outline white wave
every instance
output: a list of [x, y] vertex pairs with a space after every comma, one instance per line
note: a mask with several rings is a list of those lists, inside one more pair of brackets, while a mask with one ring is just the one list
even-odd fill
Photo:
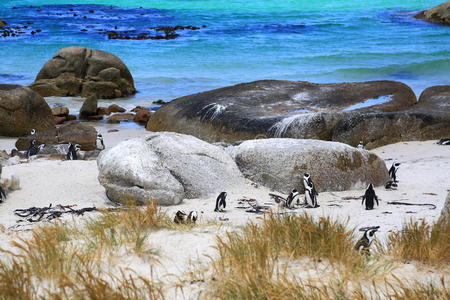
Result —
[[215, 104], [217, 103], [212, 103], [203, 107], [198, 113], [199, 114], [201, 114], [201, 120], [213, 120], [215, 119], [221, 114], [225, 111], [226, 107], [225, 105]]
[[306, 120], [310, 118], [315, 114], [297, 114], [299, 115], [295, 115], [287, 117], [279, 121], [273, 125], [269, 128], [268, 133], [273, 132], [274, 137], [279, 138], [281, 138], [292, 125], [295, 124], [306, 121]]

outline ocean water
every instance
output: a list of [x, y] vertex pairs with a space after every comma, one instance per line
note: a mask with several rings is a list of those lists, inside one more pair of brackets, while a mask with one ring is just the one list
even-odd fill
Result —
[[[60, 48], [72, 45], [84, 46], [109, 51], [120, 57], [132, 72], [139, 93], [125, 102], [131, 105], [143, 103], [156, 99], [170, 100], [177, 97], [237, 83], [265, 79], [305, 80], [322, 83], [375, 80], [396, 80], [409, 84], [418, 95], [425, 87], [449, 83], [450, 67], [450, 27], [435, 25], [412, 18], [417, 11], [434, 6], [443, 1], [395, 0], [295, 1], [291, 0], [182, 0], [152, 1], [106, 0], [97, 1], [15, 0], [0, 2], [0, 18], [11, 24], [24, 24], [31, 21], [28, 31], [42, 29], [41, 33], [0, 39], [0, 83], [30, 84], [43, 64]], [[145, 31], [151, 26], [180, 25], [207, 26], [196, 31], [179, 30], [180, 37], [173, 40], [109, 40], [101, 30], [130, 30]]]

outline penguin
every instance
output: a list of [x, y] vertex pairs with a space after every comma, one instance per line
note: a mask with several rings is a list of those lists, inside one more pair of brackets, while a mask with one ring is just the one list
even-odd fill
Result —
[[363, 236], [356, 244], [354, 248], [357, 251], [363, 254], [370, 255], [370, 246], [375, 236], [375, 234], [379, 228], [379, 226], [375, 226], [377, 227], [371, 227], [365, 228]]
[[0, 203], [1, 203], [7, 198], [6, 193], [2, 185], [0, 183]]
[[360, 141], [356, 148], [359, 149], [364, 149], [364, 145], [363, 141]]
[[35, 135], [36, 134], [36, 130], [35, 129], [31, 129], [31, 135]]
[[227, 193], [225, 192], [221, 192], [218, 196], [216, 200], [216, 203], [214, 211], [217, 212], [224, 212], [224, 210], [226, 207], [226, 201]]
[[182, 211], [177, 211], [174, 218], [174, 222], [177, 224], [184, 224], [186, 220], [186, 213]]
[[29, 158], [32, 156], [36, 155], [39, 151], [41, 149], [35, 146], [36, 142], [37, 141], [33, 139], [30, 143], [30, 145], [26, 153], [26, 157]]
[[104, 150], [105, 148], [105, 147], [102, 134], [100, 132], [97, 136], [96, 144], [96, 148], [99, 150]]
[[395, 181], [390, 180], [386, 182], [385, 185], [385, 189], [388, 190], [396, 190], [398, 186], [397, 183], [393, 182]]
[[196, 223], [197, 218], [198, 220], [198, 215], [197, 211], [190, 211], [187, 217], [187, 221], [189, 221], [191, 223]]
[[[293, 189], [290, 193], [286, 199], [285, 204], [286, 207], [291, 209], [294, 203], [294, 199], [298, 196], [299, 196], [299, 193], [297, 189]], [[299, 198], [297, 198], [297, 204], [299, 204]]]
[[305, 190], [305, 203], [306, 207], [311, 208], [315, 208], [319, 207], [318, 203], [317, 202], [317, 198], [318, 194], [315, 188], [315, 186], [311, 178], [310, 174], [306, 173], [304, 173], [303, 182]]
[[69, 146], [68, 151], [66, 155], [67, 160], [77, 160], [78, 158], [77, 151], [80, 150], [80, 146], [77, 144], [75, 145], [71, 143], [69, 143]]
[[379, 205], [378, 199], [373, 188], [373, 184], [370, 183], [368, 186], [362, 199], [362, 205], [363, 205], [365, 201], [366, 205], [366, 210], [372, 210], [374, 207], [374, 201], [376, 201], [376, 204]]
[[400, 165], [400, 163], [393, 163], [391, 167], [388, 172], [389, 172], [389, 175], [393, 182], [399, 182], [396, 179], [396, 174], [398, 169]]
[[450, 145], [450, 138], [446, 138], [439, 140], [437, 143], [437, 144], [442, 145]]

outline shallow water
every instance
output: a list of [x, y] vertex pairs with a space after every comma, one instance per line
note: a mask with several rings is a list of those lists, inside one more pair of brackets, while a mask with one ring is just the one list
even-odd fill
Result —
[[383, 104], [392, 100], [392, 95], [388, 95], [386, 96], [381, 96], [376, 98], [370, 99], [368, 99], [364, 101], [353, 105], [346, 108], [342, 110], [343, 112], [350, 111], [375, 105]]
[[[26, 30], [42, 29], [40, 33], [33, 35], [27, 34], [13, 38], [0, 38], [0, 54], [3, 59], [0, 65], [0, 81], [4, 83], [28, 84], [32, 82], [40, 68], [59, 48], [76, 45], [106, 50], [118, 55], [129, 67], [135, 79], [139, 93], [134, 97], [124, 101], [124, 105], [147, 104], [156, 99], [170, 100], [176, 97], [237, 83], [263, 79], [305, 80], [322, 83], [375, 80], [398, 80], [410, 85], [417, 94], [430, 85], [447, 84], [450, 67], [450, 27], [431, 24], [412, 18], [413, 14], [419, 10], [434, 6], [443, 1], [402, 1], [398, 0], [350, 1], [318, 1], [232, 0], [228, 1], [208, 0], [139, 1], [111, 0], [96, 1], [97, 5], [85, 5], [87, 1], [16, 0], [0, 2], [0, 16], [10, 24], [23, 24], [33, 22]], [[150, 26], [179, 25], [208, 26], [199, 30], [177, 30], [180, 37], [173, 40], [110, 40], [100, 30], [148, 30]], [[26, 5], [41, 6], [30, 8]]]

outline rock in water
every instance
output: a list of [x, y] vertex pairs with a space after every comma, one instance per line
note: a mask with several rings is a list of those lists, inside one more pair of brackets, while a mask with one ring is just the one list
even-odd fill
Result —
[[59, 50], [53, 58], [46, 62], [38, 74], [35, 81], [30, 87], [43, 96], [79, 96], [86, 97], [94, 94], [99, 98], [116, 98], [131, 95], [135, 93], [134, 81], [132, 76], [128, 69], [120, 59], [114, 55], [105, 51], [73, 46]]
[[389, 81], [381, 81], [331, 84], [316, 84], [308, 82], [294, 81], [265, 80], [236, 85], [178, 98], [158, 109], [148, 122], [147, 129], [153, 131], [171, 131], [190, 134], [210, 142], [230, 142], [258, 138], [278, 137], [309, 138], [331, 140], [334, 127], [341, 117], [347, 114], [364, 111], [369, 112], [388, 112], [407, 108], [413, 105], [416, 101], [415, 95], [409, 87], [399, 82]]
[[80, 119], [87, 119], [88, 117], [97, 115], [98, 104], [98, 100], [96, 96], [97, 95], [91, 95], [84, 101], [79, 114]]
[[49, 106], [41, 96], [30, 89], [19, 85], [14, 85], [0, 84], [0, 135], [7, 136], [22, 136], [30, 134], [31, 129], [42, 130], [55, 129], [52, 112]]
[[177, 205], [185, 198], [193, 198], [204, 197], [221, 191], [233, 185], [242, 184], [244, 180], [238, 168], [232, 158], [220, 148], [188, 135], [164, 132], [150, 134], [145, 138], [137, 138], [124, 141], [110, 149], [102, 151], [97, 161], [99, 169], [99, 181], [105, 188], [108, 195], [112, 200], [123, 203], [132, 202], [143, 204], [155, 200], [161, 205]]
[[377, 155], [365, 150], [360, 150], [342, 143], [313, 140], [282, 138], [284, 139], [264, 139], [243, 141], [239, 146], [231, 146], [225, 149], [235, 160], [240, 170], [246, 178], [283, 193], [287, 193], [294, 188], [300, 191], [304, 191], [302, 180], [304, 173], [310, 173], [318, 191], [339, 191], [364, 188], [370, 183], [377, 185], [383, 185], [388, 179], [388, 172], [384, 162]]
[[421, 12], [414, 16], [415, 18], [422, 19], [429, 22], [439, 24], [446, 25], [450, 25], [450, 1], [441, 4], [427, 10], [425, 10]]

